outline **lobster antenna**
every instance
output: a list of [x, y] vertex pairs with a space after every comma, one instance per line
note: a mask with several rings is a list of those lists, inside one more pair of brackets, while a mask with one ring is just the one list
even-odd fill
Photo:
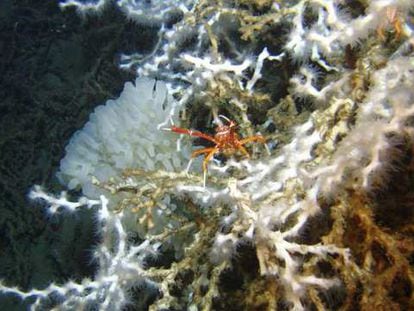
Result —
[[231, 120], [225, 116], [220, 114], [219, 116], [218, 114], [218, 117], [223, 119], [227, 121], [229, 123], [231, 123]]

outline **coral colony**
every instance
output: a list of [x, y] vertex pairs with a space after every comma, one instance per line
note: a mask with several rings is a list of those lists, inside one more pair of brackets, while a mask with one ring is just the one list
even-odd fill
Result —
[[[98, 264], [97, 272], [89, 279], [25, 291], [2, 284], [1, 291], [30, 301], [33, 310], [120, 310], [126, 306], [139, 310], [319, 310], [352, 309], [406, 310], [414, 308], [413, 236], [412, 205], [402, 202], [392, 205], [385, 198], [392, 197], [394, 187], [413, 174], [414, 60], [414, 3], [410, 0], [347, 1], [309, 0], [285, 1], [258, 0], [222, 1], [98, 1], [92, 2], [69, 0], [60, 4], [62, 8], [75, 7], [86, 17], [113, 4], [137, 23], [159, 27], [157, 43], [148, 55], [122, 55], [120, 68], [137, 68], [136, 83], [127, 82], [120, 97], [96, 108], [88, 122], [70, 141], [60, 167], [59, 178], [69, 189], [82, 189], [84, 196], [76, 202], [69, 201], [65, 193], [56, 196], [35, 185], [29, 196], [44, 203], [51, 213], [76, 212], [80, 209], [92, 209], [96, 215], [101, 241], [92, 254]], [[214, 127], [231, 122], [237, 123], [235, 130], [240, 140], [250, 136], [265, 137], [266, 143], [245, 144], [246, 152], [216, 152], [205, 167], [206, 180], [203, 186], [202, 154], [186, 172], [186, 166], [195, 148], [213, 148], [191, 135], [198, 131], [214, 137]], [[386, 216], [385, 203], [398, 209]], [[128, 238], [132, 232], [137, 234], [135, 239]]]

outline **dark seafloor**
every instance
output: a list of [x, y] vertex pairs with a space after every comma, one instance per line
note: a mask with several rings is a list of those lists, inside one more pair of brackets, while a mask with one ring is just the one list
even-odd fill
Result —
[[[52, 282], [62, 283], [68, 279], [79, 280], [93, 273], [94, 267], [90, 260], [89, 253], [96, 239], [91, 214], [85, 211], [71, 217], [49, 216], [41, 206], [29, 200], [26, 195], [34, 184], [39, 184], [50, 190], [62, 190], [55, 176], [66, 144], [74, 132], [83, 126], [94, 107], [109, 98], [118, 96], [125, 81], [134, 78], [134, 73], [119, 70], [117, 56], [121, 51], [150, 49], [154, 41], [154, 28], [141, 29], [133, 23], [125, 20], [119, 11], [108, 9], [100, 16], [81, 17], [72, 9], [61, 11], [56, 0], [33, 0], [23, 1], [1, 0], [0, 5], [0, 217], [0, 278], [6, 286], [17, 286], [21, 289], [44, 288]], [[0, 295], [0, 310], [26, 310], [27, 305], [12, 295]]]

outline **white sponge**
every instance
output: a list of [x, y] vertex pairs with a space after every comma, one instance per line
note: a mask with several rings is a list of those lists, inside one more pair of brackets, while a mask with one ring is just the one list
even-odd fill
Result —
[[138, 78], [135, 83], [127, 82], [119, 98], [114, 100], [108, 100], [105, 105], [98, 106], [92, 114], [84, 128], [75, 133], [66, 148], [66, 156], [61, 160], [58, 175], [59, 180], [70, 189], [81, 187], [84, 194], [94, 198], [100, 193], [92, 184], [92, 177], [96, 177], [101, 182], [106, 181], [111, 177], [119, 176], [125, 168], [139, 168], [147, 170], [163, 169], [168, 171], [179, 170], [187, 163], [189, 151], [184, 149], [177, 153], [176, 146], [176, 140], [173, 134], [160, 130], [158, 125], [168, 119], [171, 114], [174, 99], [168, 93], [165, 83], [146, 78]]

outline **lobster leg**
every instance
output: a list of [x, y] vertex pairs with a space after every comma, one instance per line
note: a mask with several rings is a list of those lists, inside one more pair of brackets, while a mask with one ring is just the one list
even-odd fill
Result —
[[192, 152], [191, 157], [192, 158], [194, 158], [202, 154], [211, 152], [211, 151], [216, 148], [212, 147], [208, 147], [206, 148], [198, 149]]
[[239, 150], [248, 158], [250, 158], [250, 154], [248, 152], [242, 145], [241, 143], [238, 147]]
[[241, 140], [240, 139], [240, 144], [243, 145], [247, 143], [252, 142], [259, 141], [257, 142], [265, 143], [266, 141], [264, 137], [260, 135], [256, 135], [258, 136], [252, 136], [245, 138]]
[[209, 150], [209, 152], [203, 161], [203, 171], [207, 171], [207, 167], [208, 163], [214, 155], [219, 149], [220, 148], [214, 147], [213, 147], [210, 152]]
[[207, 173], [207, 167], [208, 163], [214, 155], [214, 154], [218, 152], [219, 148], [217, 147], [213, 147], [215, 148], [210, 148], [212, 149], [207, 155], [204, 159], [203, 162], [203, 183], [204, 189], [206, 185]]
[[255, 135], [257, 136], [253, 136], [242, 139], [239, 143], [240, 143], [239, 149], [244, 153], [245, 152], [241, 149], [242, 145], [247, 144], [245, 143], [253, 142], [257, 141], [264, 144], [264, 146], [268, 154], [270, 155], [271, 153], [267, 145], [266, 144], [266, 140], [263, 136], [259, 135]]
[[210, 147], [208, 148], [204, 148], [196, 150], [193, 153], [192, 151], [191, 157], [188, 164], [186, 170], [187, 175], [189, 171], [189, 170], [194, 158], [202, 154], [211, 152], [214, 148], [215, 149], [214, 147]]
[[184, 134], [189, 135], [195, 137], [199, 137], [210, 141], [216, 144], [217, 144], [217, 141], [212, 137], [201, 132], [195, 130], [191, 130], [174, 126], [172, 126], [171, 129], [171, 131], [179, 134]]

